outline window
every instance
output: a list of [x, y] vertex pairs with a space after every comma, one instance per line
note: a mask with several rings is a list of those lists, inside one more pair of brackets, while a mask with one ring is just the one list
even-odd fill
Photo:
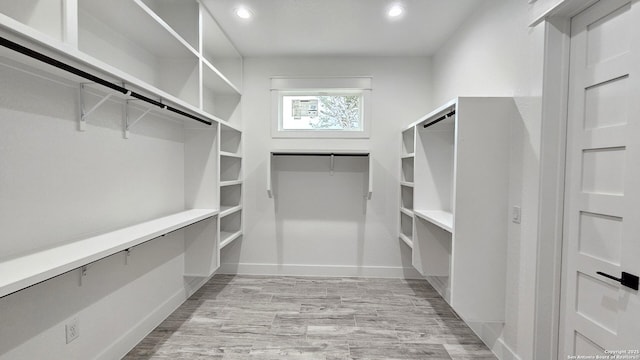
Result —
[[[273, 116], [272, 137], [281, 137], [362, 138], [369, 137], [369, 128], [367, 120], [370, 115], [368, 109], [370, 88], [357, 88], [364, 85], [370, 87], [370, 78], [363, 78], [369, 80], [363, 83], [360, 78], [334, 78], [306, 79], [296, 78], [292, 79], [274, 78], [271, 85], [279, 85], [282, 89], [273, 89]], [[333, 87], [319, 87], [319, 85], [329, 85]]]

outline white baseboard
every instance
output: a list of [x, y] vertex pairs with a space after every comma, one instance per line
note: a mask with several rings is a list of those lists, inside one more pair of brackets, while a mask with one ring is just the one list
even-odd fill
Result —
[[503, 338], [499, 338], [495, 344], [491, 349], [498, 358], [500, 360], [523, 360], [504, 342]]
[[108, 347], [95, 357], [95, 360], [104, 360], [121, 359], [125, 355], [152, 331], [156, 327], [163, 321], [186, 300], [185, 289], [181, 289], [152, 311], [132, 328], [117, 339]]
[[282, 265], [274, 264], [240, 263], [223, 263], [217, 273], [222, 274], [257, 275], [278, 275], [301, 276], [353, 277], [403, 278], [410, 279], [424, 279], [414, 268], [374, 266], [352, 266], [330, 265], [309, 265], [287, 264]]
[[473, 322], [462, 319], [487, 346], [490, 349], [495, 352], [494, 348], [503, 344], [498, 345], [498, 341], [502, 340], [501, 335], [503, 331], [504, 327], [504, 322]]

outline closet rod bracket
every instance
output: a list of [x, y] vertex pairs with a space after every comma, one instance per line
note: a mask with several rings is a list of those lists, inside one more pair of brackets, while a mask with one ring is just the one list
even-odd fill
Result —
[[332, 154], [330, 156], [330, 175], [334, 176], [334, 164], [335, 156], [336, 155]]
[[83, 284], [83, 277], [84, 279], [87, 275], [87, 272], [88, 266], [86, 265], [79, 267], [80, 278], [79, 276], [79, 285], [82, 286]]
[[132, 249], [128, 248], [124, 250], [125, 257], [124, 261], [125, 259], [125, 265], [128, 265], [130, 254], [131, 256], [131, 250]]
[[79, 96], [80, 112], [79, 131], [86, 131], [87, 118], [96, 110], [103, 104], [112, 97], [113, 93], [109, 93], [102, 97], [90, 110], [85, 110], [85, 103], [84, 99], [85, 87], [86, 83], [80, 83], [79, 88]]
[[126, 101], [125, 106], [125, 117], [124, 134], [124, 138], [128, 140], [130, 133], [130, 129], [137, 123], [145, 117], [148, 113], [152, 111], [152, 108], [148, 108], [140, 115], [132, 121], [130, 121], [129, 105], [130, 101], [136, 101], [136, 99], [131, 99]]

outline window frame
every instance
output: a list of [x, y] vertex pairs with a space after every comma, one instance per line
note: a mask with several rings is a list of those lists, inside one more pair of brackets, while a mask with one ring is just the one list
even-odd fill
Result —
[[[272, 138], [370, 138], [371, 122], [371, 77], [340, 77], [318, 78], [288, 78], [278, 77], [272, 79], [272, 99], [271, 132]], [[347, 129], [283, 129], [283, 110], [282, 105], [284, 96], [299, 95], [303, 96], [316, 95], [327, 95], [359, 95], [361, 103], [360, 110], [361, 125], [359, 130]]]

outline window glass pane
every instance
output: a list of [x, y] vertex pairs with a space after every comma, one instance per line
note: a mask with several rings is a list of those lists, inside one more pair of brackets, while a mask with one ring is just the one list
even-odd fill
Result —
[[354, 95], [326, 95], [282, 95], [282, 118], [281, 129], [286, 130], [329, 130], [362, 131], [362, 97], [360, 94]]

